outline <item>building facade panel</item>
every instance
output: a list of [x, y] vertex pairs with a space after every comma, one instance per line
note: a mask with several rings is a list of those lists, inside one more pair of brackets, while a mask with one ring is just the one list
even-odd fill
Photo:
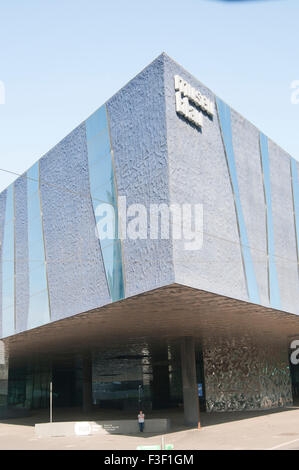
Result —
[[6, 202], [4, 212], [5, 214], [3, 236], [1, 245], [2, 251], [2, 327], [2, 332], [3, 336], [10, 336], [14, 334], [15, 330], [15, 224], [14, 201], [14, 186], [10, 185], [6, 191]]
[[212, 119], [205, 115], [203, 119], [203, 125], [201, 130], [193, 126], [177, 115], [175, 101], [174, 76], [179, 75], [213, 102], [215, 102], [214, 95], [196, 79], [169, 58], [165, 56], [165, 82], [166, 94], [168, 151], [169, 155], [170, 195], [171, 203], [203, 204], [203, 245], [201, 249], [196, 251], [185, 250], [181, 241], [174, 241], [174, 261], [176, 282], [241, 299], [248, 300], [246, 281], [244, 274], [236, 214], [234, 204], [234, 199], [217, 114], [215, 113]]
[[90, 193], [85, 124], [82, 124], [40, 160], [40, 174], [41, 196], [43, 216], [51, 311], [51, 319], [55, 320], [101, 306], [110, 302], [110, 297], [99, 243], [95, 230], [95, 221]]
[[29, 281], [29, 303], [27, 323], [27, 329], [35, 328], [49, 322], [51, 318], [50, 304], [49, 300], [48, 281], [44, 236], [43, 217], [41, 204], [40, 185], [40, 166], [38, 161], [29, 169], [26, 175], [27, 181], [27, 193], [28, 231], [28, 259]]
[[274, 226], [272, 202], [273, 201], [272, 194], [271, 173], [270, 169], [269, 150], [268, 138], [262, 133], [260, 133], [260, 142], [261, 164], [263, 176], [263, 180], [265, 201], [266, 227], [267, 241], [268, 275], [269, 285], [269, 299], [271, 307], [278, 309], [282, 308], [281, 307], [280, 288], [278, 280], [276, 261], [277, 259], [276, 254], [275, 241]]
[[15, 184], [15, 238], [16, 260], [16, 333], [27, 330], [28, 321], [29, 297], [29, 267], [28, 236], [28, 217], [27, 194], [27, 177], [21, 177], [16, 180]]
[[277, 269], [277, 274], [281, 300], [281, 307], [283, 310], [299, 314], [299, 282], [297, 264], [297, 256], [296, 237], [292, 188], [292, 182], [290, 164], [290, 156], [269, 139], [269, 153], [272, 199], [273, 225], [275, 249], [275, 262]]
[[118, 209], [117, 191], [113, 155], [113, 151], [111, 145], [109, 120], [106, 106], [104, 105], [95, 112], [86, 122], [86, 127], [90, 189], [92, 202], [97, 228], [97, 234], [101, 248], [102, 257], [105, 269], [105, 272], [110, 294], [112, 301], [117, 301], [123, 299], [125, 294], [124, 269], [122, 251], [122, 245], [119, 238]]
[[297, 260], [298, 268], [298, 276], [299, 274], [299, 181], [298, 168], [299, 166], [295, 159], [291, 158], [291, 169], [292, 187], [293, 203], [294, 215], [294, 219], [296, 235]]
[[3, 245], [2, 245], [4, 233], [5, 218], [5, 214], [6, 200], [7, 191], [5, 189], [0, 195], [0, 235], [1, 239], [0, 252], [0, 260], [1, 264], [0, 275], [0, 313], [1, 311], [0, 318], [0, 332], [1, 338], [3, 335], [3, 321], [2, 300], [2, 296], [3, 290], [2, 286], [3, 282]]
[[[150, 204], [169, 204], [168, 161], [163, 67], [164, 59], [162, 55], [107, 102], [111, 131], [111, 138], [114, 157], [118, 195], [126, 198], [126, 204], [127, 208], [135, 204], [141, 204], [144, 208], [136, 207], [136, 213], [133, 207], [129, 221], [145, 210], [148, 217], [150, 212]], [[149, 226], [147, 222], [146, 236], [140, 239], [135, 240], [127, 236], [123, 242], [126, 285], [126, 296], [134, 295], [172, 282], [174, 278], [173, 270], [171, 240], [150, 240]]]
[[231, 110], [232, 135], [236, 166], [240, 196], [251, 255], [253, 262], [261, 304], [269, 307], [268, 269], [267, 262], [267, 247], [266, 224], [264, 192], [259, 143], [259, 132], [254, 126], [233, 110]]
[[206, 403], [207, 411], [234, 411], [266, 409], [285, 406], [292, 404], [292, 392], [287, 349], [279, 348], [270, 343], [258, 344], [252, 337], [241, 337], [232, 338], [215, 341], [211, 344], [207, 338], [203, 347], [203, 354], [205, 377]]
[[[243, 118], [170, 58], [164, 53], [44, 156], [13, 184], [0, 194], [0, 334], [4, 337], [42, 326], [34, 331], [6, 342], [12, 346], [10, 377], [8, 381], [8, 359], [5, 348], [0, 369], [4, 400], [9, 396], [9, 403], [22, 407], [48, 407], [48, 384], [52, 377], [60, 405], [76, 406], [90, 391], [99, 407], [114, 405], [124, 408], [139, 405], [143, 398], [148, 406], [189, 403], [182, 389], [190, 386], [193, 404], [199, 405], [194, 385], [201, 385], [208, 411], [259, 409], [289, 405], [292, 400], [287, 348], [287, 338], [299, 318], [276, 310], [299, 313], [299, 276], [298, 261], [299, 193], [298, 164]], [[185, 225], [185, 216], [191, 211], [200, 218], [187, 228], [193, 239], [182, 237], [173, 238]], [[186, 372], [182, 343], [188, 345], [192, 379], [191, 385]], [[182, 220], [169, 215], [171, 210], [178, 210]], [[45, 325], [81, 313], [76, 318]]]
[[[51, 150], [21, 178], [2, 193], [2, 233], [1, 306], [5, 320], [4, 336], [85, 311], [175, 282], [238, 299], [278, 308], [280, 304], [271, 301], [271, 268], [275, 264], [278, 288], [272, 289], [280, 295], [281, 309], [298, 313], [298, 248], [296, 244], [296, 187], [289, 156], [267, 139], [268, 155], [264, 158], [259, 131], [221, 101], [230, 115], [228, 121], [221, 119], [215, 95], [170, 58], [163, 54], [115, 95], [102, 107]], [[204, 242], [201, 248], [189, 251], [184, 240], [164, 239], [152, 237], [150, 217], [152, 206], [168, 207], [172, 204], [198, 204], [203, 206], [203, 225], [194, 235]], [[180, 76], [214, 104], [214, 113], [202, 112], [202, 126], [197, 126], [176, 113], [175, 75]], [[146, 215], [145, 233], [132, 237], [126, 232], [123, 240], [118, 240], [117, 225], [113, 242], [99, 240], [95, 224], [101, 219], [96, 214], [97, 202], [112, 204], [126, 228], [138, 227], [138, 215]], [[36, 295], [37, 321], [32, 320], [31, 306]], [[249, 292], [254, 278], [259, 299]], [[9, 221], [6, 214], [15, 210], [16, 220], [12, 213]]]

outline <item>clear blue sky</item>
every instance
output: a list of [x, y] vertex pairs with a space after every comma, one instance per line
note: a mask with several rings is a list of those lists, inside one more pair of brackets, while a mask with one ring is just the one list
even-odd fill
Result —
[[[23, 172], [164, 50], [167, 53], [270, 137], [299, 160], [299, 105], [291, 105], [291, 82], [299, 79], [299, 0], [218, 1], [214, 0], [31, 0], [2, 0], [0, 4], [0, 79], [6, 86], [6, 104], [0, 106], [0, 167], [19, 172]], [[14, 178], [0, 172], [0, 190], [4, 189]]]

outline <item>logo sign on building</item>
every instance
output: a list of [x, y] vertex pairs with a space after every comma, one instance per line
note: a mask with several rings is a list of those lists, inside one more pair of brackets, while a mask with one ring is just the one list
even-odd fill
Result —
[[214, 113], [214, 103], [210, 100], [198, 90], [197, 90], [177, 74], [174, 78], [175, 82], [176, 104], [176, 112], [190, 122], [196, 126], [202, 128], [203, 126], [203, 115], [202, 111], [209, 115], [209, 116], [213, 117]]

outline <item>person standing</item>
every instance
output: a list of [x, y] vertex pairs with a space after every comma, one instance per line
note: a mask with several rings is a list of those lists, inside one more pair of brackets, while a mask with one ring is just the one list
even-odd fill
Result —
[[143, 410], [141, 410], [138, 415], [138, 420], [140, 432], [143, 432], [144, 428], [145, 416], [142, 411]]

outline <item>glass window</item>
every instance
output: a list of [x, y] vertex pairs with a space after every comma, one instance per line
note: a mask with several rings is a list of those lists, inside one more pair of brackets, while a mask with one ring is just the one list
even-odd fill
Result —
[[48, 322], [50, 319], [46, 272], [45, 255], [42, 220], [39, 186], [39, 168], [37, 162], [28, 172], [27, 196], [28, 216], [28, 229], [29, 283], [29, 293], [30, 297], [27, 328], [33, 328]]
[[93, 194], [92, 199], [94, 203], [94, 208], [95, 208], [101, 203], [107, 203], [115, 207], [117, 206], [116, 197], [113, 180], [108, 181], [105, 185], [97, 187], [92, 193]]
[[[2, 258], [4, 262], [8, 262], [12, 263], [11, 266], [13, 270], [14, 256], [14, 225], [13, 221], [4, 224], [3, 250], [2, 257]], [[6, 275], [6, 274], [5, 270], [3, 273], [4, 279]]]
[[[4, 283], [5, 281], [14, 277], [14, 259], [10, 259], [6, 258], [2, 260], [2, 282]], [[3, 245], [3, 254], [7, 255], [7, 253], [5, 253], [5, 245]]]
[[30, 219], [32, 220], [36, 219], [41, 220], [40, 200], [39, 197], [39, 191], [33, 193], [29, 199], [28, 197], [28, 210]]
[[47, 289], [34, 295], [31, 295], [29, 301], [29, 309], [28, 324], [28, 328], [34, 328], [46, 323], [49, 321], [49, 312], [48, 293]]
[[90, 154], [89, 165], [91, 166], [95, 163], [100, 159], [104, 158], [108, 155], [109, 155], [111, 150], [109, 138], [109, 133], [105, 131], [102, 131], [91, 139], [87, 141], [88, 147]]
[[2, 303], [3, 309], [14, 305], [14, 276], [10, 278], [3, 281], [2, 288]]
[[92, 192], [96, 190], [99, 187], [107, 184], [114, 179], [114, 172], [113, 170], [111, 154], [109, 152], [105, 157], [101, 158], [89, 166], [90, 187]]
[[26, 174], [27, 180], [27, 189], [28, 199], [36, 193], [38, 193], [39, 189], [39, 171], [38, 162], [37, 162], [28, 170]]
[[120, 240], [115, 240], [113, 243], [103, 248], [102, 253], [107, 275], [108, 281], [111, 287], [111, 295], [112, 301], [118, 300], [124, 297], [123, 275], [122, 272], [122, 262], [121, 247]]
[[264, 134], [260, 133], [260, 143], [261, 161], [263, 176], [265, 200], [266, 206], [267, 228], [267, 238], [268, 260], [269, 283], [270, 301], [271, 306], [274, 308], [281, 309], [279, 286], [275, 261], [274, 231], [272, 209], [271, 187], [270, 174], [269, 158], [268, 147], [268, 138]]
[[220, 125], [230, 178], [234, 195], [235, 207], [239, 230], [241, 246], [248, 292], [250, 301], [254, 303], [260, 303], [259, 292], [257, 283], [250, 249], [247, 234], [240, 197], [235, 159], [232, 137], [230, 107], [217, 97], [217, 107]]
[[94, 136], [100, 133], [101, 131], [105, 131], [108, 136], [108, 126], [107, 115], [106, 106], [104, 105], [95, 112], [88, 118], [87, 123], [86, 130], [87, 136], [87, 140], [91, 140]]
[[102, 252], [107, 281], [112, 301], [118, 300], [124, 297], [124, 290], [123, 269], [120, 240], [116, 239], [118, 230], [117, 223], [118, 214], [117, 209], [117, 201], [115, 183], [115, 178], [111, 150], [109, 130], [106, 107], [103, 106], [87, 120], [86, 125], [89, 168], [90, 190], [95, 218], [97, 223], [106, 215], [99, 215], [99, 207], [101, 203], [107, 203], [112, 205], [114, 209], [114, 226], [113, 230], [114, 238], [105, 238], [99, 240]]
[[32, 295], [45, 289], [45, 286], [47, 286], [47, 282], [45, 268], [44, 264], [39, 264], [41, 265], [36, 265], [35, 267], [31, 266], [30, 271], [30, 294]]

